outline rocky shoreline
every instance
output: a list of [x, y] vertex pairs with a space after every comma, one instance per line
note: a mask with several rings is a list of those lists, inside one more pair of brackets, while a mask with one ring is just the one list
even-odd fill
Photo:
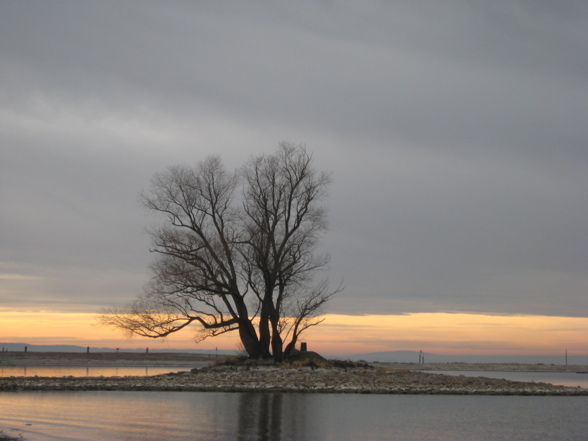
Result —
[[219, 366], [184, 372], [144, 377], [0, 377], [0, 391], [159, 391], [246, 392], [349, 393], [396, 394], [497, 395], [527, 395], [588, 396], [588, 389], [560, 386], [535, 382], [519, 382], [479, 377], [453, 376], [379, 367], [325, 368], [302, 367], [292, 368], [269, 366]]

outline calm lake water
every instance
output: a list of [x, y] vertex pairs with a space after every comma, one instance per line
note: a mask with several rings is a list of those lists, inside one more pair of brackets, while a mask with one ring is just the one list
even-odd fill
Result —
[[174, 366], [158, 367], [78, 367], [32, 366], [22, 367], [24, 366], [12, 366], [4, 367], [0, 366], [0, 377], [20, 376], [33, 377], [31, 376], [48, 377], [55, 377], [72, 376], [77, 377], [100, 376], [143, 376], [158, 375], [173, 372], [188, 371], [192, 368]]
[[588, 397], [537, 397], [389, 395], [244, 393], [151, 392], [1, 392], [0, 397], [0, 428], [11, 434], [21, 433], [25, 441], [67, 440], [72, 441], [160, 441], [164, 440], [185, 441], [263, 440], [282, 441], [380, 440], [415, 441], [535, 441], [542, 440], [573, 441], [586, 440], [588, 432]]

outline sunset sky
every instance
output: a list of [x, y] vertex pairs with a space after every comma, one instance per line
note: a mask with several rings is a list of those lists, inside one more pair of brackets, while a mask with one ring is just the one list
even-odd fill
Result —
[[231, 169], [253, 155], [274, 150], [280, 141], [307, 145], [319, 169], [333, 172], [328, 202], [330, 228], [320, 247], [331, 255], [330, 280], [346, 287], [328, 306], [326, 321], [305, 337], [316, 349], [331, 354], [420, 349], [438, 353], [519, 354], [588, 353], [588, 56], [588, 3], [584, 1], [551, 2], [524, 0], [481, 2], [450, 0], [432, 2], [394, 1], [203, 2], [138, 0], [86, 2], [1, 0], [0, 6], [0, 342], [128, 347], [236, 348], [236, 340], [224, 338], [195, 345], [189, 331], [161, 342], [125, 338], [122, 333], [97, 326], [96, 315], [104, 306], [125, 304], [143, 291], [151, 259], [147, 229], [158, 221], [137, 200], [153, 174], [173, 164], [193, 164], [211, 154], [220, 154]]

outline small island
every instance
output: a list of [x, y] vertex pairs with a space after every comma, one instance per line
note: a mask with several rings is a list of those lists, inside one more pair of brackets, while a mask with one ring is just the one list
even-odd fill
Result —
[[[488, 395], [565, 396], [588, 396], [588, 388], [559, 386], [538, 382], [522, 382], [460, 375], [456, 376], [425, 372], [427, 365], [409, 365], [390, 363], [372, 363], [335, 360], [326, 360], [317, 354], [310, 352], [303, 356], [284, 363], [248, 360], [239, 360], [235, 357], [211, 359], [201, 355], [187, 354], [127, 354], [97, 353], [93, 354], [51, 353], [4, 353], [2, 359], [3, 365], [90, 366], [160, 366], [173, 365], [198, 366], [189, 371], [150, 376], [92, 377], [0, 377], [0, 391], [169, 391], [323, 393], [404, 394]], [[586, 370], [585, 366], [571, 367], [539, 365], [496, 365], [483, 365], [478, 368], [485, 370], [539, 371]], [[477, 370], [475, 365], [446, 364], [429, 366], [431, 370], [442, 368], [446, 370]]]

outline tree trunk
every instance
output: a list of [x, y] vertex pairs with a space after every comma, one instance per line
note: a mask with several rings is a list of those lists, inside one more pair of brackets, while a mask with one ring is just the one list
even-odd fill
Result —
[[262, 349], [260, 343], [255, 334], [255, 331], [248, 319], [246, 323], [240, 323], [239, 328], [239, 336], [245, 350], [250, 358], [256, 359], [262, 357]]
[[287, 345], [283, 353], [283, 358], [287, 359], [290, 355], [292, 351], [295, 347], [296, 341], [292, 340]]
[[271, 295], [268, 299], [267, 293], [263, 300], [260, 315], [259, 325], [260, 343], [262, 350], [266, 353], [268, 358], [271, 357], [270, 348], [271, 343], [270, 320], [270, 316], [272, 308], [271, 301]]
[[254, 326], [249, 317], [247, 306], [240, 295], [234, 295], [232, 297], [235, 303], [239, 316], [239, 336], [245, 350], [250, 358], [256, 359], [262, 357], [267, 357], [266, 350], [265, 352], [258, 337]]
[[279, 362], [283, 361], [283, 341], [279, 332], [278, 324], [277, 320], [272, 319], [272, 346], [273, 358], [275, 362]]

